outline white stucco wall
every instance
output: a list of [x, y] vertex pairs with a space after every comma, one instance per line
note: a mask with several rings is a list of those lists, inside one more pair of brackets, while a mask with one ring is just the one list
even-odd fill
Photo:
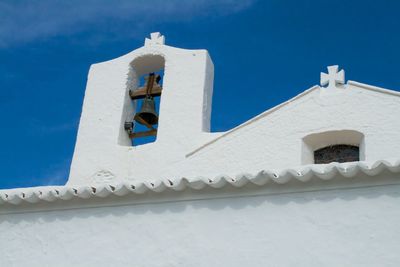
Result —
[[[209, 133], [213, 84], [213, 65], [207, 51], [179, 49], [163, 45], [165, 39], [155, 32], [145, 46], [119, 58], [91, 66], [68, 186], [0, 190], [0, 266], [272, 266], [400, 266], [400, 210], [400, 160], [400, 97], [399, 93], [353, 82], [344, 83], [344, 71], [337, 73], [337, 66], [330, 67], [329, 74], [322, 74], [323, 84], [330, 83], [326, 89], [317, 86], [225, 133]], [[122, 126], [127, 115], [133, 116], [134, 105], [128, 97], [128, 90], [137, 88], [139, 75], [165, 68], [157, 141], [141, 146], [132, 146]], [[362, 162], [294, 167], [312, 163], [312, 150], [328, 145], [342, 143], [360, 145]]]
[[[392, 91], [379, 91], [372, 87], [351, 82], [341, 89], [327, 89], [316, 86], [288, 102], [262, 114], [187, 155], [187, 161], [182, 163], [179, 169], [183, 169], [188, 177], [199, 175], [211, 177], [221, 174], [233, 175], [242, 172], [252, 172], [263, 169], [285, 169], [291, 166], [299, 166], [304, 163], [303, 159], [307, 156], [304, 150], [303, 139], [311, 134], [335, 131], [325, 142], [319, 142], [325, 146], [336, 144], [338, 140], [343, 140], [343, 143], [348, 144], [358, 140], [354, 133], [355, 132], [363, 136], [356, 145], [360, 145], [362, 155], [361, 160], [372, 161], [388, 158], [398, 158], [400, 149], [400, 93]], [[344, 139], [340, 139], [339, 133], [345, 129]], [[208, 169], [204, 166], [213, 166]]]
[[[328, 88], [316, 86], [280, 105], [271, 109], [227, 132], [221, 133], [209, 133], [214, 73], [212, 60], [206, 50], [189, 50], [175, 48], [158, 43], [148, 44], [117, 59], [92, 65], [89, 74], [80, 124], [68, 184], [72, 186], [81, 185], [117, 183], [123, 181], [148, 181], [162, 179], [179, 179], [183, 177], [190, 179], [200, 176], [213, 177], [223, 174], [232, 176], [244, 172], [255, 173], [264, 169], [273, 169], [280, 170], [313, 163], [313, 150], [320, 148], [310, 144], [328, 145], [337, 144], [352, 144], [360, 147], [360, 160], [373, 161], [384, 159], [398, 158], [400, 149], [400, 93], [354, 82], [345, 83], [343, 70], [336, 74], [338, 66], [329, 66], [329, 74], [323, 74], [323, 84], [328, 83]], [[158, 132], [156, 142], [133, 147], [123, 127], [126, 117], [133, 117], [134, 105], [128, 95], [129, 89], [135, 89], [138, 85], [138, 77], [144, 74], [164, 68], [163, 89], [160, 105]]]
[[[206, 50], [186, 50], [159, 44], [145, 46], [119, 58], [105, 62], [92, 65], [89, 72], [87, 85], [74, 154], [71, 166], [68, 184], [75, 185], [92, 184], [125, 180], [152, 179], [169, 176], [175, 173], [175, 163], [184, 160], [186, 152], [220, 135], [208, 133], [211, 113], [213, 81], [213, 64]], [[134, 104], [129, 99], [128, 92], [137, 88], [138, 84], [138, 77], [147, 73], [160, 70], [164, 67], [163, 88], [160, 104], [160, 116], [156, 142], [132, 147], [128, 135], [123, 129], [123, 125], [127, 116], [133, 117]]]
[[[302, 188], [308, 192], [277, 194], [266, 194], [262, 191], [243, 188], [238, 191], [233, 188], [201, 191], [202, 200], [185, 200], [173, 199], [160, 203], [128, 204], [120, 206], [33, 212], [0, 215], [0, 266], [172, 266], [200, 267], [205, 266], [335, 266], [400, 266], [400, 230], [398, 226], [400, 222], [400, 185], [397, 176], [382, 176], [377, 180], [386, 181], [383, 185], [343, 189], [334, 189], [336, 181], [322, 183], [313, 188]], [[357, 184], [357, 178], [346, 180], [347, 185]], [[179, 195], [184, 198], [190, 198], [191, 192]], [[306, 185], [302, 184], [291, 187], [295, 190]], [[148, 198], [157, 203], [158, 196]], [[251, 192], [258, 194], [250, 197]]]

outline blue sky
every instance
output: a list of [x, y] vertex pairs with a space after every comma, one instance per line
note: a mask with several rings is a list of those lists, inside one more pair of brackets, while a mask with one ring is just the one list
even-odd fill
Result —
[[319, 73], [329, 65], [338, 64], [346, 70], [346, 79], [362, 82], [395, 90], [400, 90], [400, 2], [395, 0], [378, 1], [364, 0], [311, 1], [285, 0], [256, 1], [250, 0], [178, 1], [85, 0], [56, 1], [52, 0], [10, 1], [0, 1], [0, 119], [2, 127], [0, 133], [0, 188], [7, 188], [57, 184], [64, 184], [67, 179], [75, 142], [88, 71], [90, 64], [115, 58], [143, 45], [144, 38], [151, 32], [159, 31], [166, 36], [166, 43], [173, 46], [192, 49], [203, 48], [210, 52], [215, 66], [215, 76], [212, 121], [212, 131], [225, 131], [319, 83]]

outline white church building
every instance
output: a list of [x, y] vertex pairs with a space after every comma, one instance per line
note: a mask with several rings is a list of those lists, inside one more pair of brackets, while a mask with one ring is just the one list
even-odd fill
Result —
[[321, 83], [226, 132], [210, 133], [210, 123], [214, 75], [212, 59], [206, 50], [186, 50], [165, 45], [164, 35], [153, 33], [144, 46], [113, 60], [95, 64], [90, 67], [78, 134], [67, 185], [0, 190], [0, 266], [139, 266], [143, 267], [180, 266], [190, 267], [211, 266], [394, 266], [400, 265], [400, 93], [345, 79], [345, 73], [336, 66], [329, 66], [327, 73], [321, 73]]

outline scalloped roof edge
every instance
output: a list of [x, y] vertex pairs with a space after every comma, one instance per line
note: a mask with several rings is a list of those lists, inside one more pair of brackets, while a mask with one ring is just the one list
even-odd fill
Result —
[[278, 184], [285, 184], [292, 180], [297, 180], [303, 182], [308, 182], [314, 177], [324, 180], [330, 180], [336, 177], [354, 177], [359, 174], [364, 174], [368, 176], [376, 176], [385, 171], [396, 174], [400, 172], [400, 159], [387, 159], [370, 162], [364, 162], [334, 163], [319, 165], [315, 164], [302, 166], [297, 168], [281, 170], [282, 171], [268, 170], [263, 170], [253, 175], [245, 173], [240, 174], [233, 177], [226, 175], [220, 175], [212, 179], [205, 177], [199, 177], [192, 179], [182, 178], [175, 180], [164, 179], [166, 180], [147, 181], [141, 182], [127, 181], [115, 184], [108, 184], [81, 186], [50, 186], [12, 189], [0, 190], [0, 206], [7, 204], [18, 205], [22, 203], [32, 203], [54, 202], [57, 200], [65, 200], [97, 198], [106, 198], [112, 196], [124, 196], [130, 194], [142, 194], [146, 192], [160, 193], [167, 190], [176, 191], [181, 191], [188, 189], [200, 190], [210, 187], [216, 189], [231, 185], [237, 188], [243, 187], [249, 183], [259, 186], [263, 186], [270, 182]]

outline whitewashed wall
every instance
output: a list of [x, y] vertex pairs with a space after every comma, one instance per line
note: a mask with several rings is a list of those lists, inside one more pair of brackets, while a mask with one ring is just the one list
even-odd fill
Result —
[[[316, 86], [288, 102], [281, 105], [254, 118], [210, 143], [188, 154], [186, 161], [181, 163], [179, 169], [189, 177], [200, 175], [212, 177], [222, 174], [233, 175], [243, 172], [253, 173], [263, 169], [274, 169], [279, 170], [301, 165], [308, 161], [304, 145], [304, 138], [314, 134], [336, 131], [320, 143], [320, 147], [314, 147], [314, 149], [338, 143], [360, 145], [362, 154], [360, 160], [371, 161], [390, 158], [398, 158], [400, 154], [400, 93], [353, 82], [349, 82], [345, 87], [337, 89], [327, 89]], [[359, 133], [363, 138], [354, 137], [354, 132]], [[341, 140], [340, 131], [347, 131]]]
[[[267, 169], [285, 169], [313, 163], [313, 150], [320, 148], [309, 145], [350, 144], [360, 146], [361, 152], [361, 160], [370, 161], [398, 158], [400, 149], [400, 93], [354, 82], [343, 84], [335, 84], [336, 66], [330, 67], [330, 74], [325, 76], [332, 81], [327, 88], [315, 86], [285, 103], [271, 109], [227, 132], [221, 133], [209, 133], [214, 74], [213, 64], [207, 51], [179, 49], [161, 44], [149, 44], [117, 59], [92, 65], [89, 74], [80, 124], [68, 184], [72, 186], [81, 185], [117, 183], [123, 181], [148, 181], [162, 179], [179, 179], [183, 177], [191, 179], [201, 176], [212, 178], [222, 174], [233, 176], [244, 172], [255, 173]], [[128, 115], [133, 116], [134, 106], [129, 99], [128, 91], [138, 86], [138, 77], [149, 72], [165, 68], [160, 108], [160, 115], [157, 139], [154, 143], [130, 147], [130, 140], [123, 128], [123, 124]], [[316, 141], [309, 136], [316, 136]], [[325, 134], [332, 131], [336, 134]]]
[[[213, 83], [213, 65], [207, 51], [179, 49], [163, 45], [164, 38], [154, 33], [143, 47], [119, 58], [91, 66], [69, 181], [66, 187], [5, 190], [0, 190], [0, 266], [197, 266], [400, 266], [400, 184], [399, 180], [400, 122], [400, 93], [353, 82], [338, 86], [329, 83], [329, 88], [315, 87], [226, 133], [209, 133]], [[128, 96], [128, 90], [137, 88], [139, 75], [165, 68], [164, 89], [160, 106], [160, 124], [156, 142], [132, 148], [123, 127], [126, 116], [133, 113], [134, 107]], [[361, 159], [372, 163], [333, 164], [291, 169], [296, 166], [312, 163], [312, 151], [320, 147], [337, 143], [361, 145]], [[231, 175], [220, 179], [212, 179], [222, 174]], [[328, 80], [335, 81], [335, 77], [326, 75]], [[389, 158], [393, 161], [374, 161]], [[238, 175], [248, 172], [254, 175]]]
[[[202, 196], [214, 197], [201, 200], [176, 201], [159, 203], [38, 212], [26, 212], [22, 214], [0, 214], [0, 266], [141, 266], [145, 267], [166, 266], [204, 267], [213, 266], [306, 266], [379, 266], [400, 266], [400, 208], [400, 184], [347, 189], [326, 190], [272, 195], [247, 196], [235, 197], [238, 192], [233, 189], [224, 192], [232, 197], [215, 199], [224, 195], [204, 191]], [[399, 179], [394, 176], [389, 179]], [[382, 181], [388, 178], [380, 177]]]
[[[68, 184], [73, 185], [92, 184], [110, 182], [117, 182], [122, 180], [157, 179], [168, 176], [175, 173], [174, 163], [184, 160], [186, 152], [220, 135], [209, 133], [213, 84], [213, 64], [206, 50], [186, 50], [163, 45], [155, 44], [142, 47], [116, 59], [92, 65], [89, 72], [87, 85], [74, 154], [71, 166]], [[137, 88], [138, 84], [137, 79], [142, 75], [162, 69], [165, 65], [163, 88], [160, 104], [160, 117], [156, 142], [143, 145], [132, 147], [123, 126], [128, 114], [132, 119], [134, 106], [131, 102], [127, 92]]]

